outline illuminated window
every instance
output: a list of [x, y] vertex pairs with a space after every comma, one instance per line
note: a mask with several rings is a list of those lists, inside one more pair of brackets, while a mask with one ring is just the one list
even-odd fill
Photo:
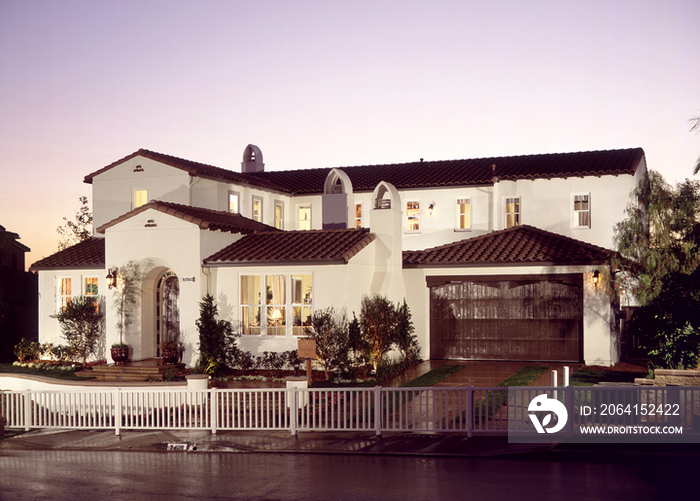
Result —
[[471, 217], [471, 203], [469, 198], [462, 199], [457, 199], [457, 230], [470, 230], [472, 222]]
[[590, 195], [586, 194], [574, 195], [573, 224], [573, 228], [590, 228]]
[[147, 190], [134, 190], [133, 208], [135, 209], [144, 205], [148, 203], [148, 199]]
[[312, 303], [312, 277], [309, 273], [308, 275], [291, 275], [291, 285], [293, 320], [293, 335], [301, 335], [305, 334], [304, 330], [311, 327]]
[[256, 275], [245, 275], [241, 277], [241, 294], [240, 298], [241, 310], [241, 318], [243, 331], [243, 335], [260, 335], [261, 295], [261, 277]]
[[302, 230], [311, 230], [311, 207], [310, 203], [305, 205], [298, 205], [298, 220], [297, 229]]
[[98, 277], [86, 277], [84, 280], [84, 296], [91, 298], [94, 303], [95, 307], [95, 311], [99, 311], [98, 290]]
[[275, 228], [279, 229], [283, 229], [283, 224], [284, 206], [282, 202], [276, 201], [275, 204]]
[[229, 192], [228, 197], [228, 211], [232, 213], [238, 213], [240, 212], [239, 207], [239, 194], [234, 192]]
[[357, 228], [361, 228], [362, 226], [362, 208], [363, 208], [361, 203], [357, 203], [356, 205], [355, 203], [354, 218], [354, 227]]
[[520, 219], [520, 200], [519, 196], [514, 198], [506, 198], [505, 210], [506, 228], [510, 228], [521, 224]]
[[255, 221], [262, 222], [262, 217], [263, 203], [261, 198], [257, 197], [253, 197], [252, 218]]
[[406, 231], [411, 232], [416, 232], [420, 231], [420, 203], [417, 201], [408, 201], [406, 206], [407, 222]]
[[64, 309], [71, 301], [72, 297], [72, 285], [71, 278], [60, 278], [58, 282], [57, 301], [57, 313]]
[[267, 335], [286, 335], [286, 294], [285, 275], [268, 275], [265, 277], [266, 291], [266, 301]]

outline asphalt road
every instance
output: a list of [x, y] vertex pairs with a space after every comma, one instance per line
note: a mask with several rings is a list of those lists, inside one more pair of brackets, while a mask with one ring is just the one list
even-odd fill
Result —
[[697, 495], [696, 464], [664, 464], [662, 456], [657, 464], [472, 458], [259, 453], [233, 454], [171, 452], [167, 453], [108, 451], [30, 451], [0, 450], [0, 500], [111, 500], [188, 500], [192, 499], [299, 500], [455, 500], [459, 499], [488, 500], [605, 500], [692, 499]]

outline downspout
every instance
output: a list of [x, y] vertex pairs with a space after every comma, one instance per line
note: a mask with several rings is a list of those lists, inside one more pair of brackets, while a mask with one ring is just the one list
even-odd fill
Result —
[[195, 184], [199, 182], [201, 178], [195, 175], [190, 175], [191, 180], [188, 187], [189, 203], [190, 206], [192, 206], [192, 188]]
[[206, 277], [206, 293], [211, 295], [212, 282], [212, 278], [211, 271], [209, 268], [202, 265], [202, 272]]

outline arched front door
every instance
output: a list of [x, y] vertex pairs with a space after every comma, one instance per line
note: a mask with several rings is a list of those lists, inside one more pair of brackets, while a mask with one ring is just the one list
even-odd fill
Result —
[[179, 334], [179, 311], [178, 307], [179, 287], [179, 279], [172, 270], [168, 270], [157, 282], [156, 299], [156, 354], [160, 357], [160, 343], [169, 340], [176, 338]]

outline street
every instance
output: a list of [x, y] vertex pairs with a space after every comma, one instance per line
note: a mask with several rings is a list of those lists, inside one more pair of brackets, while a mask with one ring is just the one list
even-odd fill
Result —
[[229, 499], [262, 500], [406, 500], [496, 499], [515, 500], [634, 500], [686, 498], [693, 491], [696, 464], [666, 464], [661, 457], [658, 464], [635, 464], [436, 457], [342, 455], [336, 454], [218, 453], [87, 451], [26, 451], [9, 450], [0, 452], [0, 500], [142, 500]]

